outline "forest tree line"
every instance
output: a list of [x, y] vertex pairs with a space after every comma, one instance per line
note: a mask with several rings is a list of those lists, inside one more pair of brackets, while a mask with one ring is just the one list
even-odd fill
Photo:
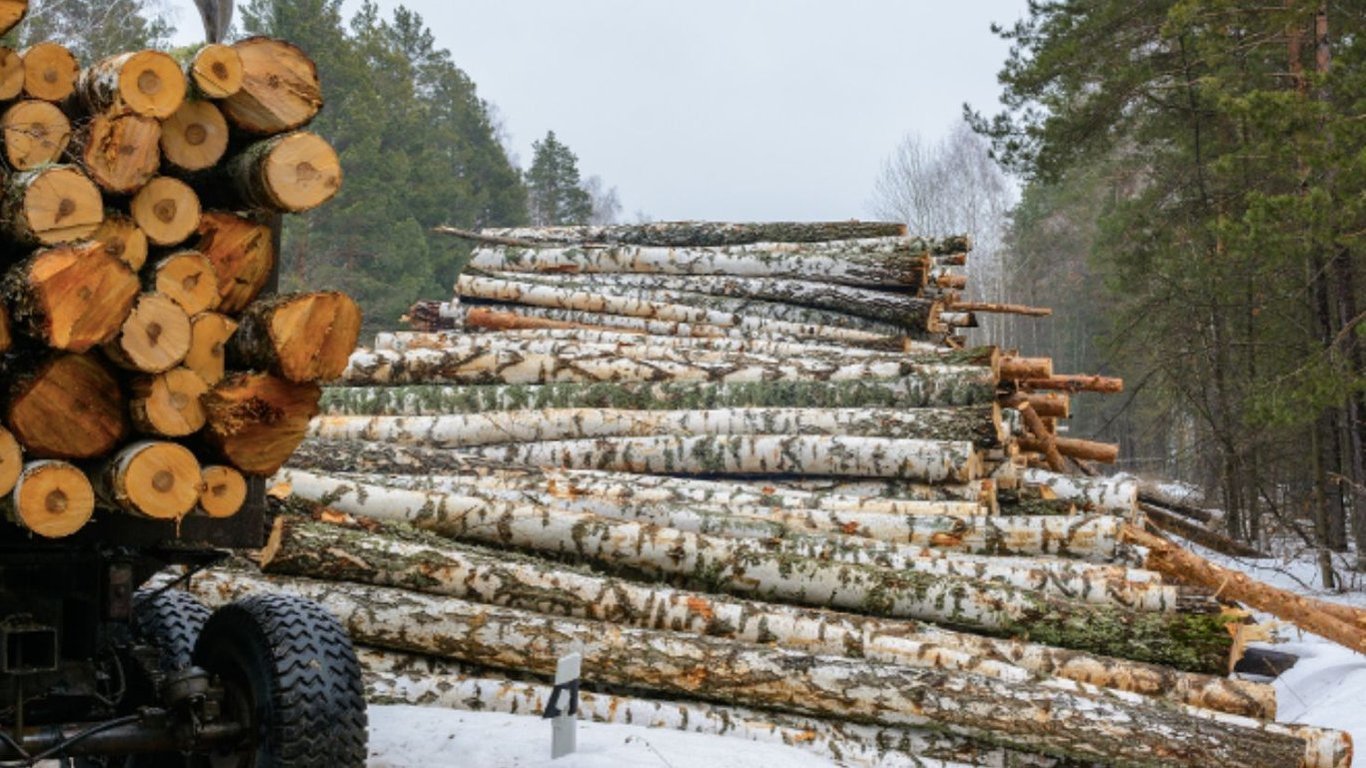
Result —
[[[417, 299], [446, 298], [469, 251], [462, 241], [430, 232], [438, 224], [470, 228], [529, 224], [606, 223], [621, 213], [616, 191], [596, 177], [581, 178], [576, 155], [551, 131], [532, 145], [533, 156], [526, 170], [519, 169], [502, 141], [495, 108], [478, 94], [475, 83], [436, 42], [420, 15], [400, 6], [387, 17], [370, 1], [347, 18], [341, 0], [247, 0], [238, 4], [234, 36], [269, 35], [293, 41], [316, 61], [327, 105], [310, 127], [334, 144], [343, 163], [344, 179], [340, 193], [330, 205], [287, 220], [283, 241], [281, 289], [345, 290], [362, 304], [368, 330], [397, 327], [404, 311]], [[162, 0], [32, 0], [27, 18], [5, 41], [16, 49], [44, 39], [62, 42], [85, 64], [127, 49], [168, 48], [175, 27]], [[195, 26], [192, 36], [200, 34], [189, 1], [176, 5]]]

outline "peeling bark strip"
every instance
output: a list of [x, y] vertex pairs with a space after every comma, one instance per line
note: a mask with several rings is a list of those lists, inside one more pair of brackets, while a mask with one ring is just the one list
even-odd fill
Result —
[[[540, 244], [583, 244], [594, 243], [663, 246], [711, 246], [738, 245], [765, 242], [813, 242], [905, 237], [907, 233], [904, 224], [893, 222], [838, 221], [834, 222], [778, 222], [744, 223], [677, 221], [632, 225], [572, 226], [498, 229], [484, 229], [477, 233], [468, 233], [446, 227], [436, 230], [463, 237], [492, 238]], [[968, 237], [950, 237], [941, 239], [910, 238], [914, 248], [933, 252], [970, 250]]]
[[342, 483], [300, 472], [282, 474], [298, 495], [349, 513], [410, 523], [452, 538], [581, 558], [603, 566], [682, 576], [716, 589], [753, 595], [764, 599], [840, 608], [874, 615], [923, 618], [1008, 636], [1026, 637], [1048, 644], [1166, 664], [1187, 671], [1212, 672], [1224, 670], [1231, 641], [1221, 616], [1136, 612], [1044, 598], [1007, 587], [859, 565], [836, 564], [770, 552], [754, 543], [572, 513], [556, 512], [534, 505], [496, 503], [466, 496], [421, 493]]
[[915, 363], [854, 360], [843, 364], [800, 358], [778, 359], [759, 356], [736, 357], [719, 361], [707, 354], [678, 349], [667, 359], [638, 360], [609, 353], [577, 356], [496, 351], [467, 353], [420, 349], [400, 353], [359, 351], [352, 354], [341, 379], [349, 386], [420, 384], [546, 384], [558, 382], [724, 382], [728, 383], [809, 381], [820, 382], [857, 382], [905, 378], [914, 379], [913, 385], [932, 390], [967, 390], [970, 396], [949, 404], [986, 403], [994, 401], [996, 380], [990, 369], [979, 366], [924, 365]]
[[[1030, 683], [1011, 683], [969, 673], [922, 669], [752, 646], [732, 641], [618, 627], [608, 624], [542, 616], [512, 609], [477, 605], [448, 597], [433, 598], [402, 590], [357, 586], [340, 591], [327, 584], [293, 580], [274, 583], [275, 588], [316, 600], [339, 618], [355, 639], [371, 645], [442, 656], [541, 675], [552, 673], [558, 652], [573, 645], [602, 682], [669, 694], [889, 726], [933, 726], [1023, 750], [1144, 767], [1232, 765], [1273, 768], [1300, 764], [1306, 751], [1306, 740], [1276, 726], [1240, 718], [1215, 720], [1193, 717], [1184, 710], [1147, 706], [1119, 697], [1072, 692]], [[257, 578], [211, 574], [199, 576], [195, 589], [201, 594], [227, 594], [263, 586]], [[422, 614], [422, 623], [407, 620]]]
[[474, 249], [469, 266], [477, 269], [517, 272], [646, 273], [798, 278], [857, 286], [924, 287], [930, 266], [926, 250], [913, 248], [913, 242], [900, 238], [878, 238], [847, 241], [802, 244], [774, 243], [712, 247], [684, 247], [672, 248], [631, 246], [540, 248], [490, 247]]
[[[603, 274], [554, 275], [555, 282], [588, 290], [615, 292], [623, 290], [658, 291], [704, 295], [711, 299], [722, 297], [768, 301], [843, 313], [911, 328], [926, 329], [942, 303], [930, 298], [810, 280], [762, 277], [744, 277], [724, 275], [675, 275], [619, 273]], [[511, 273], [494, 273], [499, 277], [510, 278]]]
[[431, 416], [322, 417], [311, 426], [310, 435], [326, 439], [413, 443], [447, 448], [556, 440], [662, 435], [678, 436], [764, 434], [912, 438], [942, 441], [966, 441], [983, 448], [1000, 445], [1005, 437], [1003, 425], [993, 405], [962, 409], [863, 409], [751, 408], [653, 411], [591, 408], [544, 409]]
[[507, 280], [462, 274], [457, 278], [456, 293], [463, 298], [571, 310], [608, 313], [673, 322], [702, 323], [756, 332], [769, 332], [800, 338], [820, 338], [852, 342], [876, 342], [897, 334], [900, 330], [890, 326], [872, 331], [832, 326], [822, 323], [771, 319], [761, 316], [653, 300], [646, 295], [627, 293], [594, 293], [524, 280]]
[[[988, 768], [1054, 768], [1061, 765], [1056, 758], [997, 747], [925, 728], [888, 728], [796, 716], [696, 701], [654, 700], [580, 691], [578, 718], [592, 722], [614, 723], [721, 736], [791, 746], [831, 760], [843, 766], [867, 766], [871, 768], [924, 768], [927, 759]], [[357, 647], [366, 682], [366, 698], [370, 703], [411, 705], [537, 716], [551, 696], [551, 686], [481, 676], [478, 670], [455, 662], [399, 652]]]
[[966, 482], [982, 476], [982, 459], [971, 443], [871, 437], [760, 435], [709, 435], [677, 437], [633, 437], [554, 441], [514, 445], [473, 447], [461, 451], [470, 455], [511, 463], [568, 468], [590, 468], [651, 474], [704, 474], [809, 475], [898, 478], [927, 482]]

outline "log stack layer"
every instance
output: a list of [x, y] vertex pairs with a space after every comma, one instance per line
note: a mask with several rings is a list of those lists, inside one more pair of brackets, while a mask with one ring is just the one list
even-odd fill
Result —
[[[135, 51], [83, 63], [57, 43], [43, 43], [19, 52], [0, 50], [0, 60], [14, 59], [21, 84], [0, 103], [0, 136], [4, 150], [0, 248], [6, 255], [0, 280], [0, 467], [0, 494], [8, 521], [36, 537], [60, 538], [80, 532], [95, 512], [165, 521], [168, 538], [189, 513], [228, 518], [243, 506], [248, 478], [273, 474], [303, 438], [308, 421], [318, 411], [319, 383], [340, 374], [359, 335], [360, 311], [352, 299], [336, 292], [261, 297], [277, 260], [271, 220], [321, 204], [336, 194], [341, 175], [335, 151], [304, 127], [321, 106], [317, 73], [305, 55], [285, 41], [254, 37], [232, 46], [210, 46], [184, 62], [160, 51]], [[15, 24], [27, 4], [11, 3]]]
[[314, 597], [338, 614], [364, 647], [372, 700], [539, 713], [557, 654], [584, 652], [586, 679], [607, 691], [583, 715], [608, 720], [627, 712], [650, 723], [786, 741], [853, 764], [1349, 766], [1351, 743], [1341, 732], [1277, 724], [1271, 687], [1227, 675], [1251, 626], [1214, 577], [1153, 536], [1134, 481], [1064, 471], [1114, 459], [1114, 447], [1058, 435], [1076, 392], [1117, 392], [1123, 384], [1103, 377], [1057, 375], [1049, 361], [965, 343], [973, 312], [1040, 313], [1032, 308], [961, 301], [967, 238], [915, 239], [894, 224], [825, 224], [677, 224], [459, 232], [478, 244], [452, 301], [414, 306], [411, 331], [382, 334], [352, 357], [337, 386], [326, 389], [309, 437], [272, 481], [283, 506], [257, 572], [224, 570], [200, 578], [193, 589], [212, 602], [262, 586]]

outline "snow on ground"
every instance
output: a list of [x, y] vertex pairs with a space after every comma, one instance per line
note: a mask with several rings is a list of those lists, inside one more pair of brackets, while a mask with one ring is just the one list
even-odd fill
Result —
[[747, 741], [743, 739], [623, 725], [579, 722], [577, 753], [558, 760], [550, 760], [551, 723], [535, 717], [494, 713], [475, 713], [431, 708], [386, 705], [370, 707], [370, 768], [406, 768], [410, 766], [476, 766], [480, 768], [726, 768], [825, 768], [833, 763], [793, 747]]

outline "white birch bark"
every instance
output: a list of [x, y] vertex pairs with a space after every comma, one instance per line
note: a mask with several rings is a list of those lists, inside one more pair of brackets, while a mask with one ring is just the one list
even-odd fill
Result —
[[1081, 505], [1101, 511], [1123, 515], [1131, 519], [1138, 514], [1138, 484], [1132, 476], [1102, 477], [1092, 478], [1060, 474], [1046, 470], [1030, 468], [1022, 473], [1023, 482], [1048, 488], [1059, 498], [1074, 500]]

